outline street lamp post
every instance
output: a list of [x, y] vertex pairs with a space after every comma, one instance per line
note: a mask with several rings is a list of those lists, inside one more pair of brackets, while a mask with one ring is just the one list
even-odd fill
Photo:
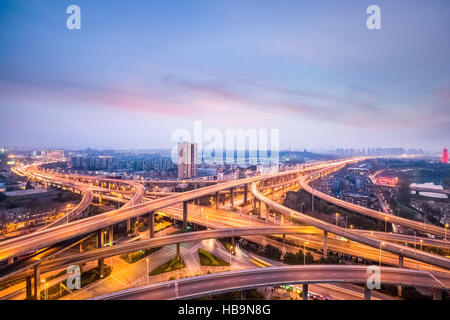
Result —
[[337, 225], [338, 217], [339, 215], [337, 212], [335, 216], [336, 216], [336, 227]]
[[382, 258], [381, 253], [382, 247], [384, 244], [384, 242], [382, 242], [380, 243], [379, 256], [379, 267], [381, 267], [381, 260]]
[[147, 270], [146, 275], [146, 282], [148, 286], [149, 283], [149, 260], [150, 259], [146, 258], [146, 272]]
[[[44, 286], [44, 299], [47, 300], [47, 284], [46, 279], [44, 279], [40, 282], [42, 282]], [[39, 288], [39, 286], [37, 287]], [[37, 289], [39, 290], [41, 289]]]
[[308, 241], [304, 241], [304, 249], [303, 253], [304, 259], [304, 267], [306, 264], [306, 250], [305, 245], [310, 243]]
[[67, 204], [66, 209], [66, 213], [67, 225], [69, 222], [69, 210], [71, 207], [71, 205], [69, 204]]
[[230, 246], [230, 273], [232, 270], [232, 258], [233, 246]]
[[447, 241], [447, 228], [449, 228], [449, 224], [447, 224], [449, 223], [445, 224], [445, 235], [444, 240]]
[[416, 231], [414, 231], [414, 248], [416, 251]]

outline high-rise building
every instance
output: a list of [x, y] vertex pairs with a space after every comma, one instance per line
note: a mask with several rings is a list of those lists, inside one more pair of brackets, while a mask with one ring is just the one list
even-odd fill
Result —
[[188, 142], [178, 143], [178, 179], [184, 179], [193, 177], [197, 177], [197, 167], [198, 161], [197, 156], [198, 148], [196, 143], [192, 144]]
[[6, 150], [3, 146], [3, 148], [0, 148], [0, 168], [5, 168], [7, 164], [7, 155]]
[[442, 163], [449, 163], [449, 153], [447, 148], [446, 147], [443, 149], [442, 156]]

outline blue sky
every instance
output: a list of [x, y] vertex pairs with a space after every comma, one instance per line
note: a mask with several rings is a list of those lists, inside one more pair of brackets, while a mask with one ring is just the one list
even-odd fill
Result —
[[[172, 146], [171, 133], [178, 128], [192, 129], [194, 120], [202, 120], [205, 128], [280, 129], [280, 147], [330, 148], [343, 147], [418, 147], [437, 150], [450, 143], [450, 2], [445, 0], [347, 1], [270, 1], [258, 0], [148, 1], [2, 0], [0, 6], [0, 144], [8, 146], [84, 148], [167, 148]], [[82, 30], [67, 30], [65, 9], [73, 3], [81, 7]], [[382, 30], [367, 30], [365, 10], [372, 3], [381, 7]]]

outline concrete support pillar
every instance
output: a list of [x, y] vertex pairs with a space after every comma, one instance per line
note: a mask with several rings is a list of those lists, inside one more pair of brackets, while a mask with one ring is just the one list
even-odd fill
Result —
[[367, 286], [367, 284], [364, 289], [364, 299], [367, 300], [371, 300], [371, 288], [370, 290]]
[[280, 226], [284, 226], [284, 215], [282, 214], [280, 214]]
[[151, 212], [148, 214], [149, 224], [149, 236], [150, 238], [154, 238], [155, 233], [154, 228], [154, 216], [155, 212]]
[[180, 243], [177, 243], [176, 246], [176, 256], [179, 261], [181, 259], [180, 248]]
[[308, 300], [308, 284], [303, 284], [302, 287], [302, 300]]
[[40, 275], [40, 263], [39, 263], [34, 266], [34, 292], [35, 300], [40, 300], [40, 282], [41, 284]]
[[127, 233], [130, 232], [131, 228], [131, 219], [128, 219], [127, 222]]
[[109, 236], [109, 245], [112, 246], [113, 244], [113, 226], [112, 224], [109, 228], [109, 232], [108, 230]]
[[233, 207], [234, 205], [234, 188], [230, 188], [230, 206]]
[[244, 204], [248, 203], [247, 202], [248, 194], [248, 187], [246, 183], [244, 186]]
[[328, 236], [328, 232], [326, 231], [324, 231], [323, 236], [323, 255], [326, 259], [327, 257], [327, 250], [328, 252], [327, 248]]
[[[402, 255], [399, 255], [399, 268], [403, 268], [404, 263], [404, 259]], [[402, 286], [398, 285], [400, 286], [397, 286], [398, 294], [399, 297], [403, 296], [402, 295]]]
[[103, 230], [98, 230], [97, 235], [97, 240], [98, 248], [103, 248], [104, 244], [104, 235]]
[[433, 300], [442, 300], [442, 290], [440, 289], [434, 289], [433, 292]]
[[269, 214], [268, 209], [265, 205], [265, 204], [260, 201], [259, 203], [260, 207], [260, 217], [263, 213], [265, 217], [265, 221], [268, 222], [269, 222]]
[[103, 258], [98, 260], [98, 271], [101, 279], [102, 277], [103, 279], [104, 273], [104, 260]]
[[286, 234], [283, 234], [282, 237], [282, 242], [285, 243], [286, 241]]
[[257, 212], [257, 201], [253, 196], [253, 213], [256, 214]]
[[80, 241], [79, 246], [79, 252], [82, 253], [83, 251], [82, 241], [81, 243]]
[[31, 277], [29, 276], [27, 277], [26, 278], [26, 300], [31, 300], [32, 298], [32, 286]]
[[241, 290], [241, 300], [246, 300], [246, 297], [245, 290]]
[[188, 213], [188, 203], [189, 202], [185, 201], [183, 203], [183, 232], [186, 232], [187, 225]]
[[215, 205], [216, 209], [219, 209], [219, 204], [220, 206], [219, 201], [220, 197], [219, 196], [219, 192], [216, 192], [215, 197]]
[[13, 264], [14, 262], [14, 256], [10, 257], [8, 259], [8, 264]]

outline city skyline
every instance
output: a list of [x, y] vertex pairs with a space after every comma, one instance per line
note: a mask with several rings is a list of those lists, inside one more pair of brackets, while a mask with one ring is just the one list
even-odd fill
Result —
[[178, 128], [191, 129], [194, 120], [202, 120], [207, 128], [280, 129], [280, 149], [296, 148], [319, 149], [386, 147], [420, 148], [437, 151], [448, 145], [450, 98], [448, 20], [449, 3], [445, 1], [422, 2], [416, 1], [379, 2], [382, 12], [382, 30], [368, 30], [365, 25], [367, 15], [365, 11], [370, 2], [323, 1], [319, 3], [288, 1], [278, 2], [250, 1], [237, 7], [234, 1], [207, 3], [201, 1], [160, 3], [110, 1], [107, 5], [78, 0], [82, 13], [82, 30], [67, 30], [65, 22], [68, 16], [64, 11], [71, 1], [53, 1], [25, 2], [3, 1], [1, 5], [0, 40], [3, 49], [0, 53], [0, 145], [28, 147], [59, 148], [142, 149], [172, 148], [171, 133]]

